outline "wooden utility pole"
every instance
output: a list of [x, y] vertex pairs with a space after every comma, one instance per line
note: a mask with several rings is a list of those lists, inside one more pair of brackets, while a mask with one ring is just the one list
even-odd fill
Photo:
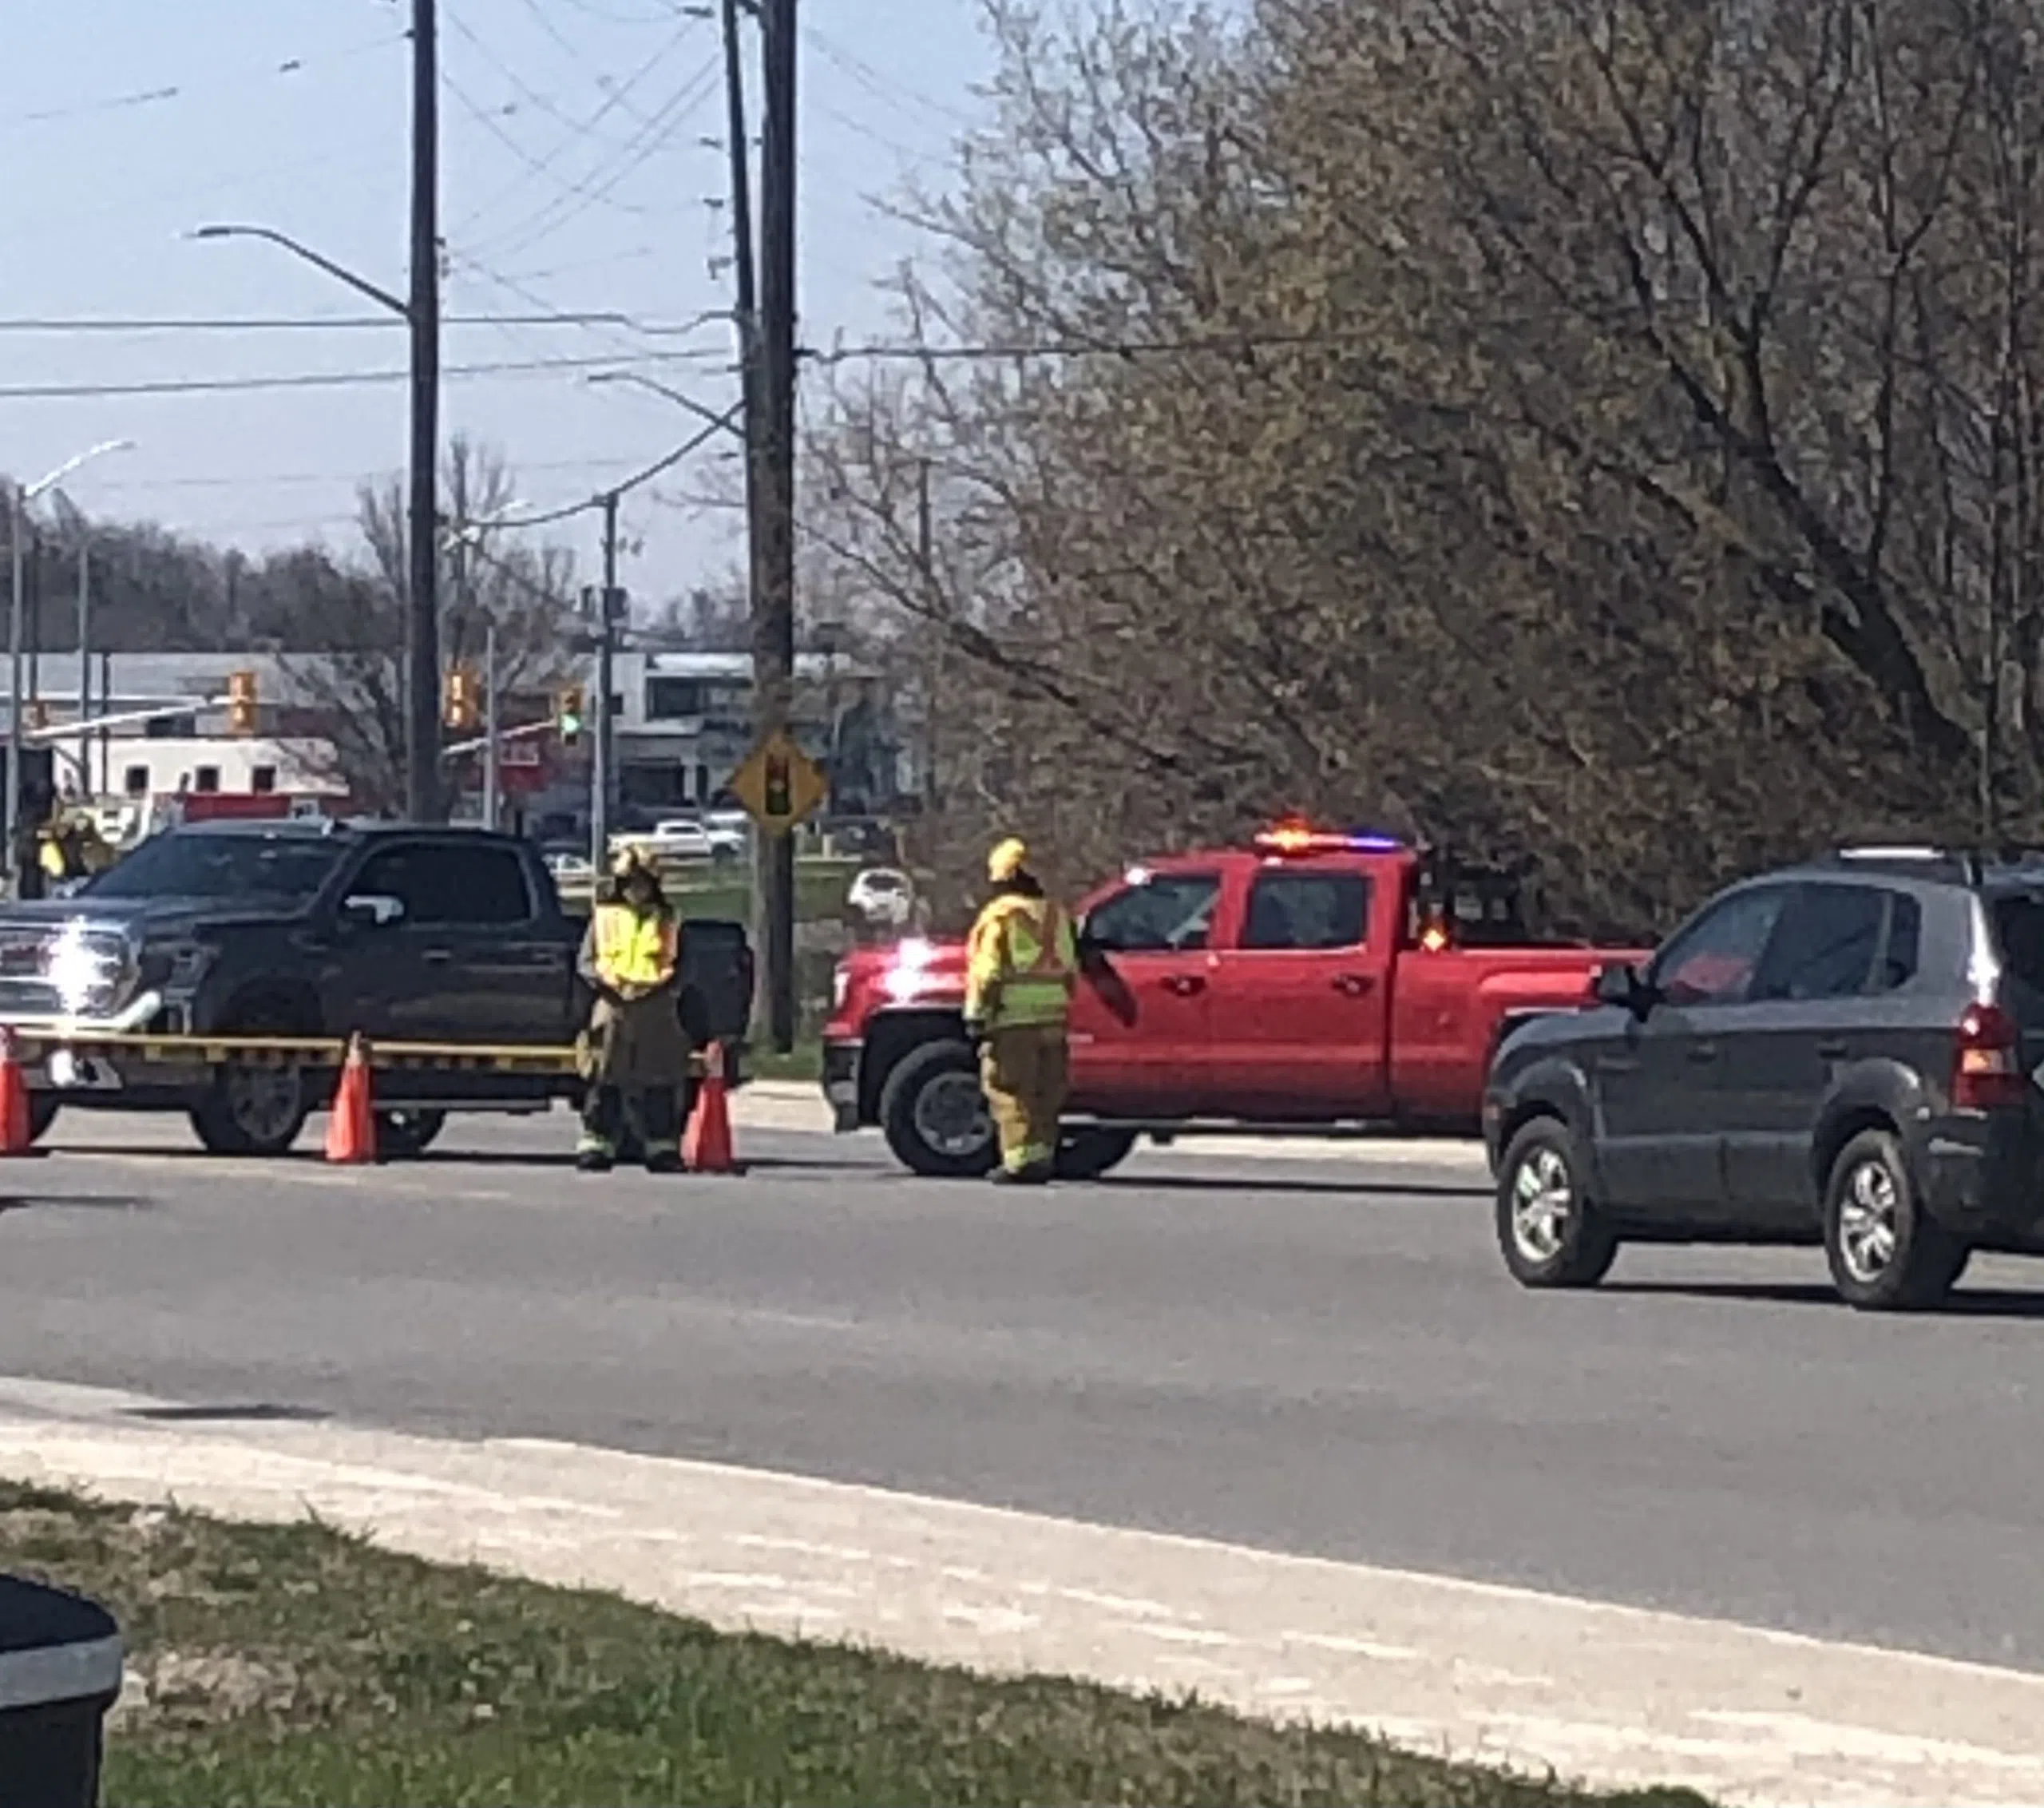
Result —
[[405, 767], [406, 812], [414, 822], [444, 819], [444, 788], [440, 783], [441, 687], [438, 585], [438, 522], [437, 504], [438, 410], [439, 379], [439, 297], [438, 212], [437, 27], [435, 0], [412, 0], [413, 133], [410, 297], [403, 311], [410, 329], [410, 416]]
[[[755, 471], [753, 637], [756, 723], [759, 740], [791, 730], [795, 645], [794, 576], [794, 430], [796, 219], [796, 0], [759, 0], [763, 103], [756, 413], [748, 409], [748, 439]], [[762, 835], [756, 839], [767, 1027], [774, 1049], [784, 1053], [793, 1048], [796, 1027], [794, 954], [794, 847], [791, 834]]]

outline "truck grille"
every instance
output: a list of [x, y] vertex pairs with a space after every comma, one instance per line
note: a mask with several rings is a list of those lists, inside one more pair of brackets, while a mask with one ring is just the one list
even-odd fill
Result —
[[66, 925], [0, 928], [0, 1018], [99, 1014], [116, 1009], [132, 978], [129, 944], [119, 931], [89, 929], [75, 922]]

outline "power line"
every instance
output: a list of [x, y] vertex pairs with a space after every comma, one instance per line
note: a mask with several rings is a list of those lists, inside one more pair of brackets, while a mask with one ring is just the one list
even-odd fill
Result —
[[[88, 317], [38, 316], [0, 318], [0, 333], [69, 335], [172, 332], [231, 333], [263, 331], [391, 331], [402, 326], [393, 315]], [[710, 316], [678, 324], [645, 323], [621, 312], [551, 311], [519, 315], [474, 314], [444, 315], [443, 326], [522, 327], [544, 326], [615, 327], [649, 335], [671, 335], [697, 330]]]
[[196, 83], [176, 82], [16, 114], [0, 116], [0, 131], [139, 109], [229, 85], [242, 89], [256, 73], [288, 77], [330, 63], [350, 60], [407, 42], [408, 32], [382, 34], [373, 40], [314, 59], [292, 57], [264, 65], [260, 72], [238, 71], [226, 76], [212, 73]]
[[[604, 100], [586, 121], [537, 161], [540, 169], [549, 171], [559, 159], [589, 133], [614, 109], [640, 121], [642, 129], [654, 125], [659, 116], [650, 119], [626, 105], [626, 97], [695, 34], [695, 23], [692, 20], [671, 35], [622, 81], [608, 85]], [[452, 236], [459, 236], [521, 189], [529, 176], [516, 180], [472, 209], [454, 227]]]
[[720, 57], [714, 53], [636, 135], [623, 156], [598, 165], [552, 200], [543, 204], [524, 221], [489, 235], [484, 243], [493, 256], [513, 257], [539, 240], [558, 231], [589, 208], [604, 203], [624, 181], [667, 145], [671, 132], [685, 114], [705, 96], [720, 70]]
[[[0, 401], [61, 399], [248, 392], [355, 387], [410, 380], [410, 369], [397, 369], [209, 379], [174, 379], [102, 384], [54, 383], [0, 387]], [[616, 356], [539, 359], [443, 367], [441, 375], [450, 379], [471, 379], [546, 372], [617, 367], [624, 360]], [[644, 354], [656, 359], [677, 355]]]

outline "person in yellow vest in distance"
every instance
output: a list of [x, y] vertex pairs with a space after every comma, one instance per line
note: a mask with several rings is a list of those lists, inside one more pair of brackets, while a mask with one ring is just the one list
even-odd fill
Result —
[[105, 870], [113, 862], [113, 852], [89, 817], [74, 811], [53, 819], [43, 829], [39, 838], [38, 863], [51, 888], [61, 896]]
[[967, 1027], [981, 1050], [982, 1084], [997, 1129], [1001, 1162], [993, 1178], [1005, 1184], [1041, 1184], [1052, 1179], [1068, 1080], [1068, 1019], [1079, 961], [1072, 920], [1028, 869], [1025, 844], [1011, 838], [995, 847], [988, 861], [991, 894], [973, 926], [968, 946]]
[[691, 1050], [679, 1013], [680, 925], [677, 914], [664, 896], [656, 872], [634, 849], [619, 856], [611, 884], [598, 894], [580, 951], [578, 969], [596, 997], [589, 1024], [580, 1045], [584, 1100], [576, 1166], [585, 1172], [607, 1172], [616, 1159], [628, 1115], [636, 1116], [648, 1172], [670, 1174], [680, 1169], [680, 1108]]

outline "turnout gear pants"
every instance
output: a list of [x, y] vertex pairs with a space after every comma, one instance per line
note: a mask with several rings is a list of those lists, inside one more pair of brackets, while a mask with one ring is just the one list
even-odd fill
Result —
[[988, 1035], [982, 1050], [982, 1084], [997, 1131], [1002, 1164], [1011, 1174], [1048, 1169], [1054, 1159], [1059, 1136], [1059, 1122], [1068, 1090], [1068, 1051], [1065, 1026], [1060, 1023], [996, 1028]]
[[644, 1157], [650, 1164], [677, 1158], [680, 1148], [679, 1089], [668, 1085], [628, 1087], [615, 1084], [590, 1086], [585, 1095], [578, 1153], [615, 1160], [629, 1118], [636, 1118]]

